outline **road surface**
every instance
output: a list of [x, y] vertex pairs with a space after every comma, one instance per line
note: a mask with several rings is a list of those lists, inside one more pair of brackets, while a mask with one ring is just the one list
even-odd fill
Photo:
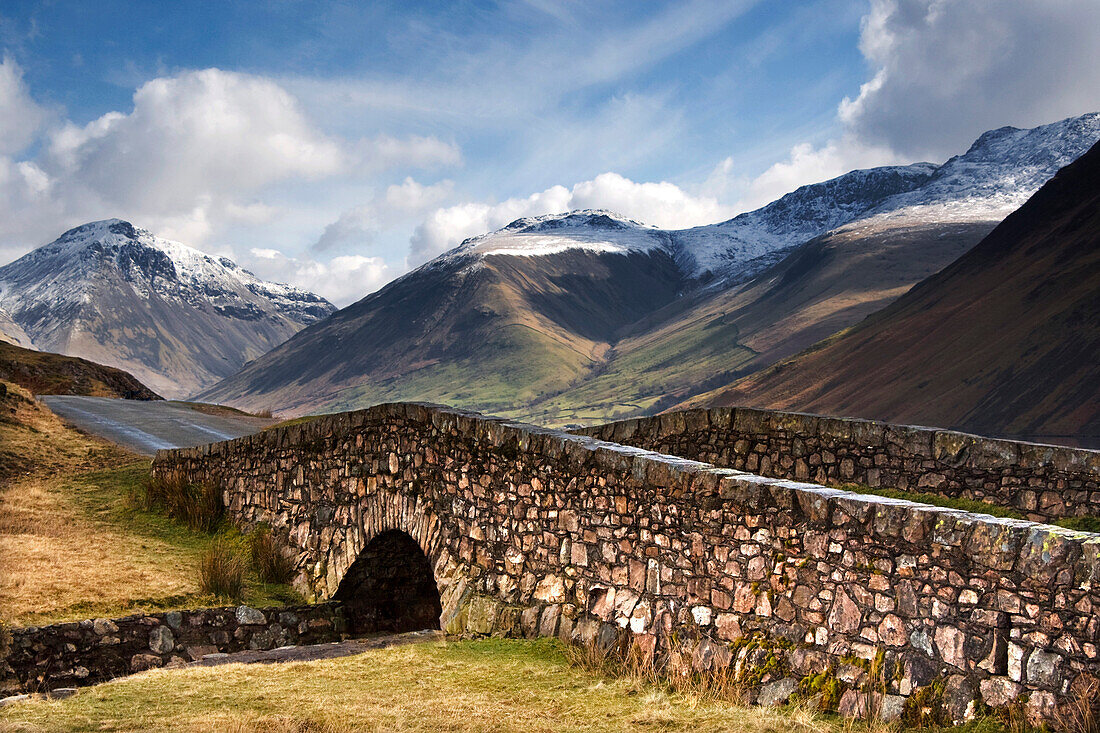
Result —
[[245, 416], [207, 414], [177, 403], [162, 401], [143, 401], [67, 395], [45, 395], [39, 397], [53, 412], [85, 431], [104, 438], [140, 454], [151, 455], [160, 449], [195, 446], [240, 437], [258, 432], [275, 421]]

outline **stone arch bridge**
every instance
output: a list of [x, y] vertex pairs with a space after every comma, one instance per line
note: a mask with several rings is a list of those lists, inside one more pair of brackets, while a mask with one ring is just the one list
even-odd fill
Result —
[[[874, 705], [896, 714], [916, 690], [936, 683], [951, 717], [961, 720], [979, 701], [996, 708], [1025, 693], [1034, 715], [1043, 717], [1091, 676], [1100, 676], [1100, 536], [771, 478], [561, 432], [423, 404], [393, 404], [328, 416], [223, 443], [158, 453], [153, 471], [222, 487], [231, 516], [244, 526], [267, 522], [298, 553], [296, 586], [312, 598], [342, 600], [354, 630], [421, 628], [432, 624], [459, 635], [555, 636], [578, 643], [630, 644], [673, 674], [732, 665], [769, 700], [784, 699], [804, 677], [833, 669], [847, 689], [843, 703], [853, 713]], [[877, 657], [888, 666], [886, 696], [873, 692], [865, 671]]]

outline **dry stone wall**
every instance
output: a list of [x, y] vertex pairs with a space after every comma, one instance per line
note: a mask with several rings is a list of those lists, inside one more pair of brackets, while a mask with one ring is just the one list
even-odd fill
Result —
[[266, 650], [288, 645], [321, 643], [339, 640], [344, 634], [344, 619], [338, 604], [325, 603], [306, 606], [257, 609], [245, 606], [169, 612], [112, 619], [105, 618], [45, 626], [13, 629], [11, 649], [7, 659], [0, 659], [0, 695], [42, 691], [92, 684], [139, 671], [197, 661], [207, 654], [235, 652], [248, 649]]
[[322, 600], [347, 592], [345, 576], [376, 537], [396, 531], [408, 535], [426, 558], [441, 599], [441, 626], [450, 633], [549, 636], [607, 647], [627, 642], [672, 675], [732, 666], [764, 703], [783, 701], [797, 689], [830, 698], [849, 714], [876, 708], [893, 717], [909, 707], [936, 705], [957, 721], [979, 709], [1025, 699], [1032, 714], [1045, 717], [1079, 685], [1100, 673], [1100, 536], [839, 491], [813, 484], [763, 477], [639, 449], [427, 405], [396, 404], [336, 415], [223, 443], [157, 454], [153, 471], [221, 485], [232, 515], [244, 524], [266, 522], [297, 551], [297, 588]]
[[976, 499], [1019, 510], [1032, 520], [1047, 521], [1076, 516], [1100, 516], [1100, 451], [988, 438], [952, 431], [863, 420], [744, 408], [716, 408], [684, 411], [617, 422], [576, 431], [580, 434], [764, 475], [827, 484], [853, 483]]

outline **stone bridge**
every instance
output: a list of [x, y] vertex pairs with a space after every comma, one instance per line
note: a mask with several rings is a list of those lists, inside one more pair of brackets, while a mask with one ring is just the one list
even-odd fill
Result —
[[423, 404], [392, 404], [322, 418], [204, 447], [160, 452], [153, 471], [221, 486], [232, 517], [244, 526], [267, 522], [297, 555], [297, 587], [313, 599], [342, 601], [353, 630], [438, 627], [457, 635], [555, 636], [578, 643], [630, 645], [673, 675], [731, 666], [766, 701], [784, 700], [799, 685], [812, 694], [827, 671], [845, 712], [858, 713], [873, 706], [898, 715], [909, 699], [942, 706], [954, 720], [974, 712], [978, 702], [996, 708], [1025, 695], [1031, 713], [1044, 717], [1100, 671], [1100, 536], [770, 478], [580, 436]]

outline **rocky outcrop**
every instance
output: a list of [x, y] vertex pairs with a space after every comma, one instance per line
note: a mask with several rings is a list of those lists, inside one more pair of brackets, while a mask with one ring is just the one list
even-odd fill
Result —
[[[782, 700], [792, 688], [830, 700], [848, 713], [901, 713], [908, 708], [935, 705], [951, 720], [965, 719], [983, 704], [995, 706], [1023, 698], [1035, 718], [1048, 717], [1077, 682], [1099, 674], [1100, 537], [1020, 520], [1005, 520], [757, 475], [582, 437], [427, 405], [397, 404], [330, 416], [220, 444], [158, 453], [153, 471], [221, 485], [231, 514], [241, 523], [268, 522], [297, 552], [298, 588], [319, 598], [353, 595], [360, 561], [377, 556], [375, 539], [396, 532], [407, 536], [408, 555], [427, 560], [441, 603], [441, 627], [449, 633], [551, 636], [608, 648], [629, 643], [669, 674], [729, 668], [765, 702]], [[368, 598], [375, 610], [411, 594], [405, 582], [389, 597]]]

